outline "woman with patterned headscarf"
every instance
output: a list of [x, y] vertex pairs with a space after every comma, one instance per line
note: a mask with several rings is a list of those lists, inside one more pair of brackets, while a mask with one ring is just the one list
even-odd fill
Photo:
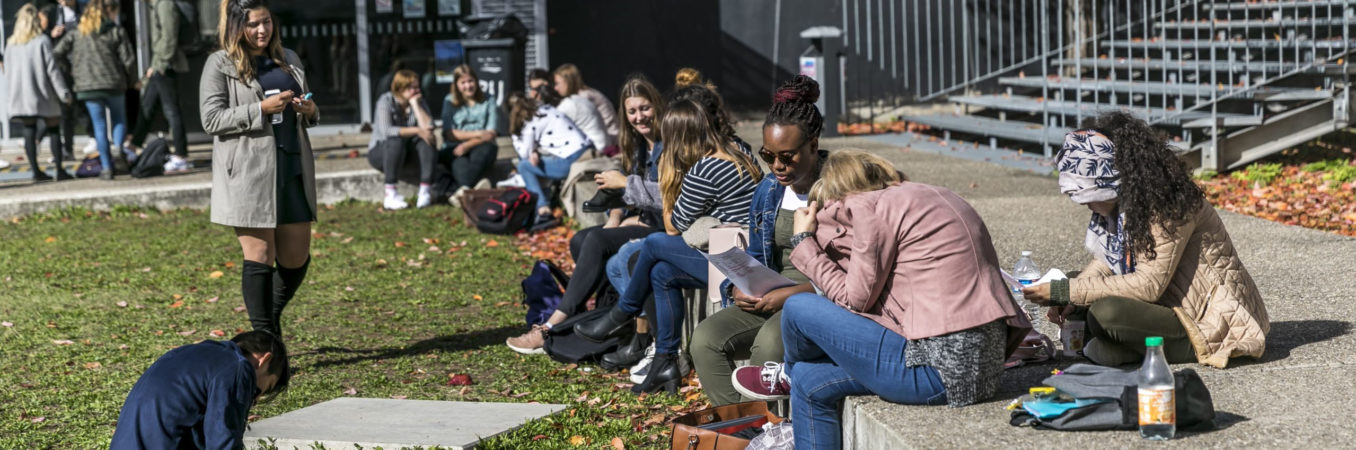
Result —
[[1198, 362], [1223, 369], [1231, 356], [1261, 357], [1270, 323], [1259, 291], [1240, 259], [1220, 217], [1191, 178], [1184, 163], [1169, 149], [1167, 136], [1126, 112], [1111, 112], [1086, 121], [1082, 129], [1069, 133], [1057, 159], [1060, 190], [1075, 202], [1086, 206], [1093, 212], [1084, 243], [1094, 258], [1077, 277], [1023, 289], [1024, 298], [1051, 307], [1048, 318], [1060, 325], [1069, 314], [1085, 314], [1089, 339], [1083, 353], [1092, 361], [1106, 366], [1139, 363], [1145, 355], [1145, 337], [1162, 336], [1167, 359], [1172, 363]]

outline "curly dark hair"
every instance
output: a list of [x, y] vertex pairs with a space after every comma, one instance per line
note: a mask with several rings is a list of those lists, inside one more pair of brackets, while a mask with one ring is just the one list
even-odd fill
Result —
[[819, 136], [823, 128], [823, 116], [817, 107], [816, 102], [820, 95], [820, 89], [818, 83], [813, 79], [803, 75], [798, 76], [782, 84], [774, 93], [773, 104], [766, 117], [764, 127], [772, 125], [793, 125], [800, 128], [806, 140]]
[[676, 89], [667, 96], [666, 103], [670, 105], [674, 105], [683, 101], [691, 101], [702, 107], [710, 119], [712, 129], [722, 136], [731, 138], [736, 137], [732, 119], [724, 106], [723, 99], [710, 84], [693, 84]]
[[1120, 176], [1118, 207], [1125, 217], [1124, 227], [1130, 241], [1130, 254], [1152, 259], [1156, 258], [1156, 244], [1151, 231], [1153, 224], [1160, 224], [1168, 234], [1176, 233], [1178, 226], [1189, 219], [1207, 204], [1202, 190], [1192, 179], [1184, 161], [1178, 158], [1168, 145], [1169, 139], [1166, 134], [1126, 111], [1114, 111], [1084, 120], [1080, 128], [1097, 130], [1109, 138], [1115, 146], [1115, 167]]

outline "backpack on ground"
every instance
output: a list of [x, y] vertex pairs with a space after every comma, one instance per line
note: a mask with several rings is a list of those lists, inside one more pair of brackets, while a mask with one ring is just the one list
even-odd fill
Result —
[[474, 207], [476, 226], [480, 231], [485, 233], [510, 235], [527, 228], [531, 226], [536, 214], [536, 196], [523, 188], [508, 188], [496, 197], [489, 198]]
[[130, 175], [134, 178], [143, 178], [164, 175], [165, 171], [164, 166], [169, 154], [169, 144], [162, 138], [156, 138], [148, 143], [130, 168]]
[[178, 32], [178, 47], [187, 55], [199, 53], [211, 49], [212, 45], [208, 39], [204, 39], [200, 30], [198, 13], [197, 8], [192, 2], [184, 0], [174, 0], [175, 5], [178, 12], [179, 25]]
[[610, 338], [602, 342], [595, 342], [574, 334], [575, 325], [589, 322], [605, 316], [611, 308], [600, 306], [593, 310], [577, 314], [554, 326], [546, 334], [545, 343], [543, 348], [548, 356], [559, 362], [564, 363], [597, 362], [602, 356], [614, 351], [621, 345], [629, 341], [632, 337], [627, 334]]
[[103, 170], [100, 158], [96, 155], [92, 155], [92, 157], [88, 157], [79, 164], [75, 172], [75, 176], [78, 178], [88, 178], [97, 177]]
[[524, 304], [528, 307], [526, 321], [529, 326], [544, 323], [556, 310], [570, 279], [560, 268], [551, 261], [543, 260], [538, 260], [534, 265], [531, 273], [521, 284], [524, 295]]
[[[1076, 364], [1043, 380], [1043, 384], [1055, 388], [1059, 393], [1072, 397], [1072, 401], [1034, 401], [1028, 396], [1022, 396], [1023, 406], [1014, 410], [1009, 424], [1016, 426], [1031, 426], [1035, 428], [1071, 431], [1110, 430], [1132, 430], [1138, 428], [1138, 371], [1086, 364]], [[1174, 372], [1175, 408], [1177, 430], [1213, 430], [1215, 413], [1210, 394], [1200, 376], [1192, 368]]]

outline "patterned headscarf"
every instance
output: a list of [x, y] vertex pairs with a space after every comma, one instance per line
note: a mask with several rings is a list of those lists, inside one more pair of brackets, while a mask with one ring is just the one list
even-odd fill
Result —
[[[1094, 130], [1077, 130], [1066, 135], [1065, 142], [1057, 157], [1060, 190], [1075, 202], [1081, 204], [1117, 200], [1120, 182], [1119, 173], [1115, 168], [1115, 146], [1108, 137]], [[1101, 257], [1117, 275], [1134, 272], [1133, 258], [1127, 257], [1128, 237], [1124, 229], [1124, 214], [1117, 214], [1113, 218], [1094, 213], [1091, 218], [1085, 240], [1085, 246], [1094, 256]]]

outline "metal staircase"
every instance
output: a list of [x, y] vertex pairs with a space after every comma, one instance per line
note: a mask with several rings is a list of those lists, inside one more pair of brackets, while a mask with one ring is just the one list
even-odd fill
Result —
[[[1008, 25], [1011, 31], [1017, 18], [982, 14], [986, 11], [1012, 11], [1025, 2], [1040, 12], [1019, 17], [1024, 22], [1034, 22], [1032, 33], [1015, 33], [1009, 37], [1033, 48], [1040, 61], [1021, 53], [1027, 64], [1006, 64], [1002, 54], [987, 72], [982, 60], [1007, 44], [999, 40], [944, 39], [928, 42], [945, 55], [949, 46], [968, 45], [975, 49], [957, 49], [965, 68], [965, 82], [952, 84], [943, 90], [913, 90], [915, 101], [944, 97], [956, 107], [953, 114], [905, 114], [902, 119], [923, 124], [948, 135], [955, 133], [986, 139], [992, 146], [1042, 147], [1048, 156], [1082, 119], [1108, 110], [1125, 109], [1170, 132], [1174, 145], [1193, 166], [1205, 170], [1229, 170], [1348, 126], [1351, 122], [1349, 78], [1355, 69], [1346, 61], [1356, 44], [1356, 0], [1241, 1], [1179, 0], [1019, 0], [996, 6], [984, 0], [949, 2], [962, 11], [963, 33], [982, 36], [988, 27]], [[933, 60], [933, 64], [958, 64], [962, 62]]]

